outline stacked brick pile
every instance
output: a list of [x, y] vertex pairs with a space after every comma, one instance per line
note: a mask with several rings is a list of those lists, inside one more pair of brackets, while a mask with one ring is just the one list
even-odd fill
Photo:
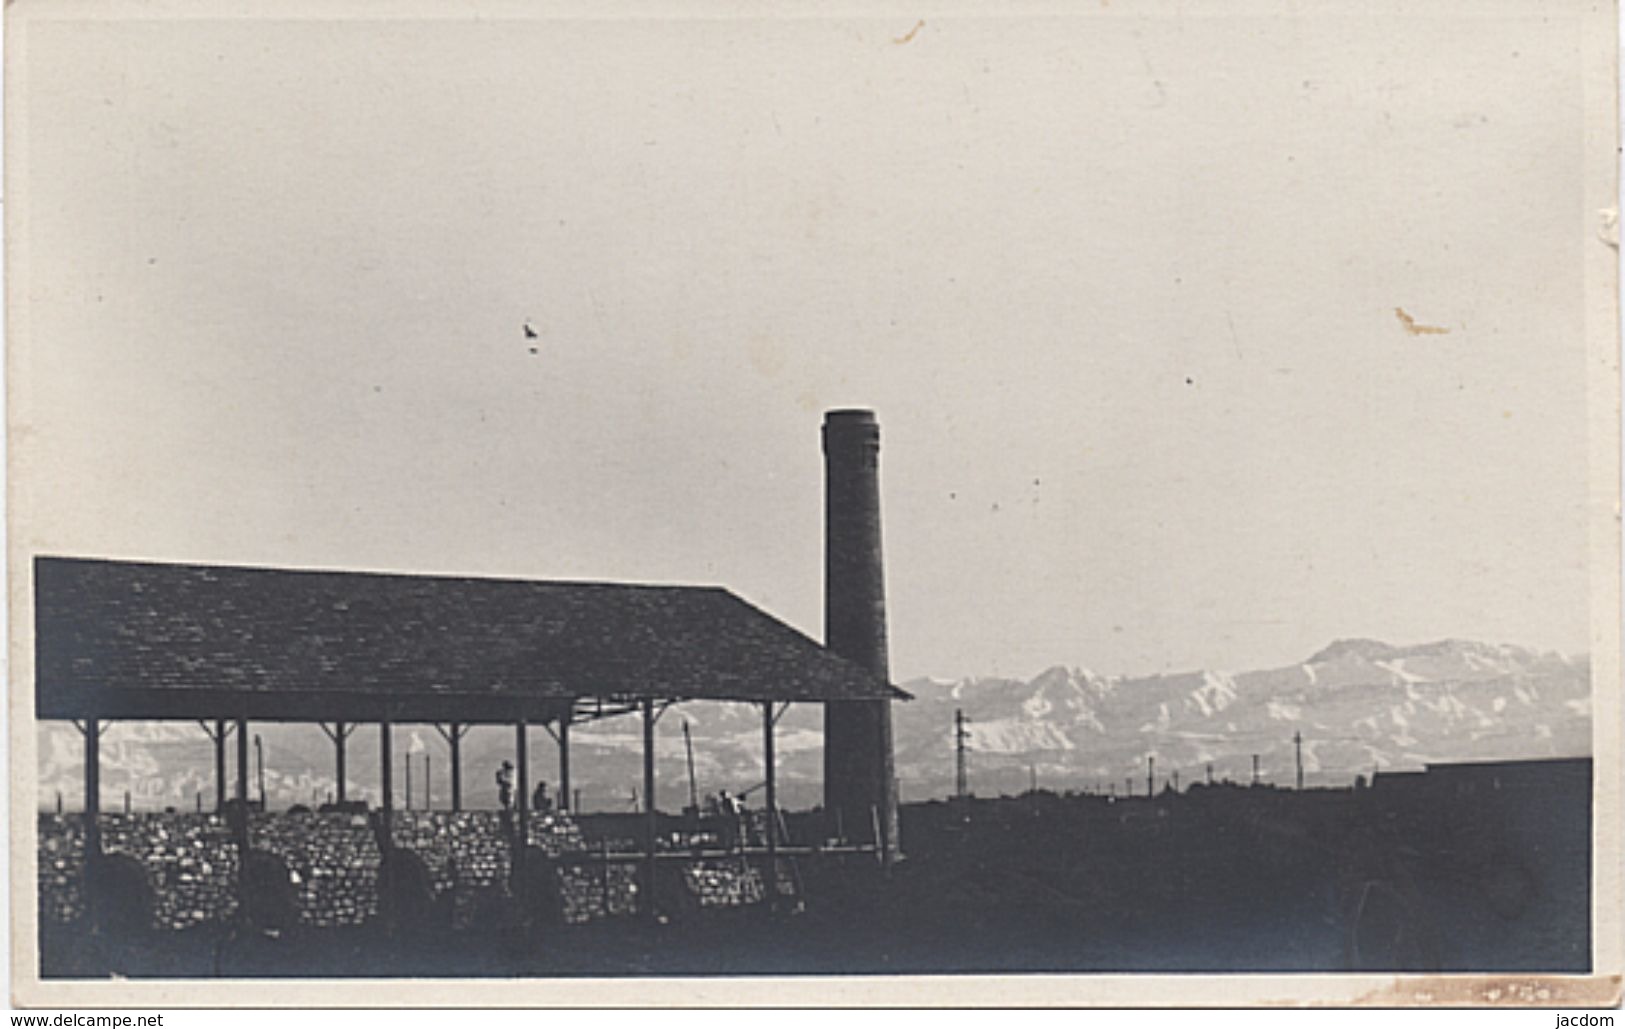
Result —
[[236, 847], [222, 818], [212, 815], [151, 814], [147, 815], [103, 815], [103, 849], [110, 853], [125, 853], [137, 859], [147, 868], [154, 890], [153, 922], [158, 928], [181, 929], [229, 917], [236, 911]]
[[578, 924], [601, 918], [628, 915], [635, 911], [639, 869], [631, 864], [596, 865], [561, 868], [559, 875], [565, 922]]
[[[684, 866], [682, 872], [685, 887], [697, 898], [701, 907], [729, 907], [755, 904], [765, 901], [765, 888], [760, 864], [754, 859], [747, 863], [740, 859], [698, 861]], [[788, 862], [782, 859], [778, 862], [779, 894], [788, 898], [796, 893], [795, 879]]]
[[316, 926], [359, 925], [375, 915], [378, 908], [378, 877], [382, 858], [375, 835], [365, 815], [307, 813], [251, 816], [250, 837], [253, 847], [281, 858], [297, 891], [301, 923]]
[[759, 870], [753, 865], [744, 868], [741, 861], [707, 860], [683, 865], [682, 872], [684, 885], [697, 899], [701, 907], [732, 907], [759, 903], [764, 899], [765, 893]]
[[395, 847], [416, 853], [429, 873], [435, 895], [451, 894], [453, 907], [453, 924], [461, 928], [473, 925], [495, 908], [500, 908], [506, 895], [510, 864], [509, 846], [502, 832], [500, 816], [494, 812], [397, 812], [392, 820], [392, 842]]
[[82, 820], [79, 816], [41, 815], [38, 825], [39, 843], [37, 869], [40, 920], [61, 923], [75, 921], [85, 914], [85, 905], [81, 882], [84, 840]]
[[[235, 911], [236, 853], [223, 820], [213, 815], [148, 814], [134, 815], [116, 814], [101, 816], [104, 852], [131, 856], [145, 866], [154, 891], [153, 923], [157, 928], [179, 929], [230, 917]], [[41, 917], [60, 922], [73, 920], [85, 914], [82, 887], [84, 816], [47, 816], [40, 818], [39, 884]]]
[[[225, 819], [214, 814], [102, 815], [104, 850], [133, 856], [147, 869], [156, 898], [152, 921], [158, 928], [181, 929], [231, 917], [236, 911], [237, 850]], [[381, 855], [371, 822], [364, 814], [254, 814], [250, 820], [251, 844], [281, 860], [297, 893], [300, 923], [319, 927], [361, 924], [378, 914]], [[496, 812], [399, 812], [393, 819], [392, 842], [417, 855], [428, 869], [435, 895], [451, 894], [455, 924], [465, 927], [511, 904], [509, 893], [510, 851]], [[38, 886], [41, 919], [70, 922], [84, 915], [82, 872], [84, 829], [82, 816], [42, 815], [39, 824]], [[558, 879], [565, 920], [575, 924], [635, 912], [640, 866], [625, 862], [611, 865], [559, 866]], [[711, 859], [680, 865], [680, 881], [702, 907], [730, 907], [759, 903], [765, 894], [759, 869], [735, 859]], [[566, 814], [534, 817], [529, 822], [530, 845], [556, 858], [596, 850]], [[786, 862], [780, 862], [781, 893], [794, 889]], [[612, 852], [636, 850], [635, 841], [617, 840], [609, 844]]]
[[556, 813], [543, 815], [533, 815], [528, 819], [529, 840], [532, 846], [539, 847], [552, 856], [568, 853], [576, 853], [589, 849], [580, 828], [567, 814]]

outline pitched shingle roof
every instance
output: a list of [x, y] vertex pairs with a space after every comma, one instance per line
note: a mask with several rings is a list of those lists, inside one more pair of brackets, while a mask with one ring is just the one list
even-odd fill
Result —
[[141, 717], [370, 718], [494, 721], [522, 714], [540, 721], [578, 697], [618, 700], [841, 701], [907, 696], [723, 588], [516, 580], [146, 563], [41, 556], [35, 560], [37, 717]]

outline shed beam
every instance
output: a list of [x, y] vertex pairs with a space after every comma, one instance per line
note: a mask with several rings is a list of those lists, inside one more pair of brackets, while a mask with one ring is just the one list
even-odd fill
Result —
[[335, 800], [342, 805], [347, 799], [347, 739], [353, 728], [342, 721], [335, 721], [333, 730], [327, 730], [325, 723], [320, 723], [334, 745], [335, 751], [335, 775], [336, 781]]
[[639, 898], [639, 907], [644, 917], [653, 918], [655, 914], [654, 900], [656, 864], [657, 811], [655, 801], [655, 727], [657, 716], [653, 700], [642, 700], [643, 729], [643, 786], [645, 815], [644, 834], [645, 862]]
[[392, 724], [387, 717], [380, 721], [380, 745], [381, 799], [380, 807], [383, 835], [386, 842], [392, 841], [393, 792], [392, 767]]
[[775, 716], [773, 702], [762, 704], [765, 777], [765, 800], [767, 820], [766, 833], [766, 844], [767, 856], [764, 877], [764, 890], [770, 910], [777, 910], [779, 894], [777, 848], [778, 850], [776, 782], [775, 737]]
[[229, 726], [225, 719], [217, 719], [212, 728], [208, 722], [200, 719], [199, 723], [210, 738], [214, 747], [216, 794], [216, 813], [224, 812], [227, 798], [227, 770], [226, 741], [229, 734]]
[[516, 724], [516, 763], [518, 767], [517, 794], [515, 808], [517, 813], [515, 838], [512, 850], [512, 861], [514, 870], [517, 874], [522, 868], [526, 850], [529, 844], [528, 826], [529, 792], [528, 757], [528, 723], [522, 716]]
[[562, 811], [571, 811], [570, 727], [573, 720], [568, 714], [560, 718], [557, 738], [559, 766], [559, 783], [556, 806]]
[[452, 723], [449, 740], [450, 756], [451, 799], [452, 811], [457, 812], [462, 811], [461, 754], [461, 740], [467, 728], [457, 723]]
[[442, 725], [436, 721], [433, 726], [447, 743], [450, 749], [451, 783], [451, 810], [456, 812], [461, 810], [461, 739], [468, 732], [469, 726], [458, 722], [453, 722]]
[[247, 720], [239, 719], [235, 722], [237, 767], [236, 796], [236, 809], [233, 814], [232, 825], [237, 846], [239, 894], [239, 904], [245, 903], [246, 898], [241, 891], [246, 878], [249, 845], [248, 789], [249, 765]]
[[96, 718], [86, 720], [83, 726], [85, 775], [85, 846], [86, 870], [90, 868], [93, 861], [101, 856], [102, 848], [99, 820], [100, 808], [100, 764], [99, 757], [100, 723]]

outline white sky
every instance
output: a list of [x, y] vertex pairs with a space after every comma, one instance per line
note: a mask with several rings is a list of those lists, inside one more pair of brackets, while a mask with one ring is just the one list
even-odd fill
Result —
[[[1580, 652], [1587, 640], [1585, 347], [1580, 261], [1595, 229], [1580, 192], [1584, 124], [1576, 22], [1536, 3], [1504, 3], [1496, 17], [1291, 14], [1207, 19], [1125, 3], [1079, 4], [1073, 17], [973, 18], [911, 15], [795, 20], [31, 23], [12, 87], [27, 97], [11, 191], [27, 204], [10, 229], [24, 252], [12, 435], [19, 461], [51, 471], [14, 482], [26, 550], [219, 562], [723, 584], [816, 636], [821, 635], [822, 410], [859, 404], [879, 411], [894, 675], [1032, 674], [1057, 662], [1116, 672], [1292, 663], [1341, 635], [1409, 642], [1454, 635]], [[1394, 309], [1449, 333], [1410, 335]]]

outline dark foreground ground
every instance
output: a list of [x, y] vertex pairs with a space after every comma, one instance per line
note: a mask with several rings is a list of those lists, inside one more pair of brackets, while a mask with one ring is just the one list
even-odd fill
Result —
[[46, 924], [40, 943], [46, 976], [270, 977], [732, 975], [1067, 972], [1589, 971], [1590, 791], [1500, 790], [1492, 798], [1459, 792], [1406, 795], [1375, 791], [1292, 791], [1214, 787], [1127, 801], [1050, 795], [910, 806], [903, 812], [906, 859], [888, 873], [866, 860], [802, 867], [804, 905], [774, 914], [761, 907], [695, 910], [659, 923], [627, 917], [543, 929], [509, 923], [459, 931], [387, 931], [378, 926], [289, 930], [277, 935], [221, 925], [119, 936], [74, 925]]

